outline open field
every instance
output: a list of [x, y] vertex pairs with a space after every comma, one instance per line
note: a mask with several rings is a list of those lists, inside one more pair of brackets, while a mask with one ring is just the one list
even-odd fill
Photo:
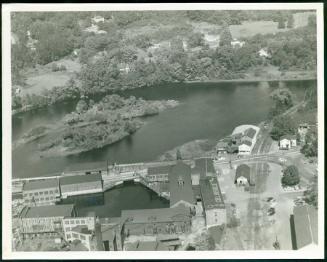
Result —
[[233, 38], [240, 38], [251, 37], [257, 34], [273, 34], [275, 33], [287, 31], [289, 29], [278, 29], [278, 24], [277, 22], [269, 21], [247, 21], [249, 22], [244, 22], [240, 25], [233, 25], [229, 26]]
[[[22, 94], [41, 94], [43, 90], [49, 90], [56, 86], [64, 86], [74, 74], [80, 71], [81, 65], [76, 60], [68, 59], [63, 59], [50, 63], [44, 66], [38, 66], [36, 69], [30, 70], [25, 74], [26, 78], [26, 82], [27, 86], [22, 89]], [[51, 69], [52, 64], [62, 65], [66, 67], [66, 71], [61, 71], [53, 72]]]

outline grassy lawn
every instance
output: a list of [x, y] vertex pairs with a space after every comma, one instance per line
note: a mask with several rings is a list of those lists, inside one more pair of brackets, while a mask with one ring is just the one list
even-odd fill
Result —
[[279, 32], [287, 31], [289, 29], [278, 29], [278, 24], [277, 22], [269, 21], [246, 21], [248, 22], [244, 22], [240, 25], [232, 25], [229, 27], [233, 38], [242, 38], [251, 37], [257, 34], [273, 34]]

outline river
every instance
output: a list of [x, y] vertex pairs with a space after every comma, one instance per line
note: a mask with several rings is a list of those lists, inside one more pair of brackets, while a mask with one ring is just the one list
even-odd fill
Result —
[[[165, 111], [158, 115], [146, 119], [147, 123], [133, 135], [114, 144], [98, 149], [72, 156], [65, 157], [43, 158], [36, 157], [32, 152], [37, 151], [37, 140], [13, 150], [13, 177], [18, 178], [42, 176], [63, 171], [68, 166], [72, 164], [107, 160], [118, 163], [128, 163], [154, 160], [167, 151], [175, 147], [196, 139], [213, 139], [217, 140], [231, 133], [237, 125], [246, 124], [257, 124], [265, 119], [271, 105], [269, 95], [273, 89], [277, 87], [278, 83], [263, 84], [257, 83], [195, 83], [191, 84], [172, 84], [164, 86], [123, 91], [120, 95], [127, 96], [132, 95], [146, 99], [175, 99], [181, 102], [180, 106]], [[39, 125], [53, 124], [75, 108], [77, 101], [72, 101], [56, 105], [40, 110], [33, 111], [13, 116], [12, 122], [13, 132], [13, 140], [17, 139], [25, 132]], [[306, 87], [317, 84], [315, 81], [295, 81], [284, 83], [301, 99]]]

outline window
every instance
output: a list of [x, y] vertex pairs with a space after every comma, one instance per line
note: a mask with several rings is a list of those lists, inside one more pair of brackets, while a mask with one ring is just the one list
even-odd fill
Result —
[[44, 194], [47, 195], [50, 193], [47, 191], [45, 191]]
[[66, 234], [67, 239], [70, 239], [71, 238], [71, 234]]
[[77, 219], [76, 224], [80, 224], [80, 220], [78, 220]]
[[53, 194], [53, 191], [51, 190], [50, 189], [49, 194]]
[[85, 220], [81, 220], [81, 224], [85, 224]]
[[68, 225], [69, 223], [69, 221], [65, 220], [65, 224]]
[[49, 197], [46, 197], [45, 200], [48, 201], [49, 201]]
[[74, 238], [78, 238], [78, 234], [74, 233], [72, 233], [72, 235]]
[[43, 201], [44, 201], [44, 198], [43, 197], [38, 200]]
[[[40, 195], [43, 195], [43, 192], [39, 192]], [[37, 196], [37, 193], [36, 194]]]
[[86, 240], [86, 237], [84, 235], [80, 235], [80, 239], [85, 240]]
[[71, 219], [70, 224], [75, 224], [75, 222], [76, 221], [72, 220]]

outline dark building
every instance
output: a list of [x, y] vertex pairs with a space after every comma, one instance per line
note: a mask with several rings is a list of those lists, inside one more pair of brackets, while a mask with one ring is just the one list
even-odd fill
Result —
[[179, 204], [183, 204], [189, 207], [193, 207], [197, 203], [194, 196], [192, 186], [191, 171], [191, 167], [181, 161], [179, 161], [176, 165], [171, 168], [169, 174], [169, 180], [170, 202], [170, 207], [175, 207], [179, 205]]
[[134, 235], [143, 235], [172, 234], [188, 232], [191, 230], [191, 218], [190, 209], [183, 206], [179, 206], [175, 208], [146, 209], [140, 210], [124, 210], [123, 209], [121, 219], [125, 236]]

